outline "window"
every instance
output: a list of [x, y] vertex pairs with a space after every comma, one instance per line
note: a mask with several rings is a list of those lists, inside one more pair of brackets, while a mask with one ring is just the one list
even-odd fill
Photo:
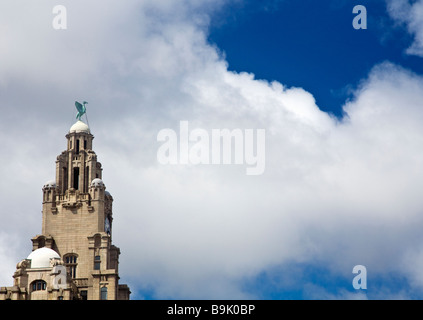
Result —
[[41, 248], [45, 246], [45, 239], [44, 237], [40, 237], [38, 241], [38, 248]]
[[101, 290], [101, 295], [100, 299], [103, 300], [107, 300], [107, 287], [102, 287]]
[[66, 167], [64, 167], [62, 168], [63, 172], [63, 181], [62, 192], [65, 192], [68, 188], [68, 171]]
[[86, 166], [84, 172], [84, 185], [83, 192], [88, 192], [88, 180], [89, 172], [89, 168], [90, 167]]
[[97, 255], [97, 256], [94, 257], [94, 270], [100, 270], [101, 262], [101, 257]]
[[74, 186], [73, 184], [74, 189], [78, 190], [79, 188], [79, 167], [75, 167], [74, 170]]
[[100, 248], [101, 244], [101, 236], [97, 234], [96, 236], [95, 234], [94, 243], [95, 248]]
[[68, 255], [70, 256], [66, 256], [65, 260], [67, 264], [76, 264], [77, 262], [77, 256], [75, 255]]
[[32, 291], [35, 291], [46, 290], [46, 282], [42, 280], [36, 280], [32, 282]]
[[83, 300], [87, 300], [87, 290], [81, 290], [80, 293], [81, 299]]
[[64, 260], [66, 268], [67, 266], [67, 271], [70, 277], [72, 278], [76, 278], [77, 259], [77, 255], [75, 254], [67, 254], [69, 255], [65, 255]]

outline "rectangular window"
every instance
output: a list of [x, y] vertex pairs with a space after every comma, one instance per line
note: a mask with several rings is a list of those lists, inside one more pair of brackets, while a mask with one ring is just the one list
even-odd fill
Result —
[[71, 266], [70, 269], [70, 274], [71, 278], [74, 278], [72, 279], [76, 278], [76, 266]]
[[87, 290], [82, 290], [80, 291], [81, 299], [83, 300], [87, 300]]
[[37, 290], [42, 290], [42, 283], [41, 282], [37, 282]]
[[84, 170], [84, 188], [83, 192], [88, 192], [88, 182], [89, 168], [87, 165]]
[[99, 257], [98, 255], [94, 257], [94, 270], [100, 270], [101, 262], [101, 260], [100, 255]]
[[107, 300], [107, 287], [102, 287], [101, 290], [101, 300]]
[[64, 193], [68, 188], [68, 172], [66, 167], [64, 167], [62, 168], [63, 172], [63, 184], [62, 189]]
[[79, 188], [79, 167], [75, 167], [74, 170], [74, 186], [73, 184], [74, 189], [78, 190]]

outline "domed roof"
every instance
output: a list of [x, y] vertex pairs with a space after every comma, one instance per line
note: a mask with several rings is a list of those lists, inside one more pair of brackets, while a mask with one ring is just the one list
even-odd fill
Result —
[[112, 200], [113, 200], [113, 198], [111, 194], [109, 193], [111, 192], [105, 191], [105, 198], [107, 199], [108, 198]]
[[105, 186], [102, 180], [98, 178], [96, 178], [92, 180], [91, 185], [91, 186], [96, 187], [103, 187]]
[[60, 258], [59, 254], [55, 251], [51, 249], [45, 247], [34, 250], [30, 255], [26, 258], [31, 260], [31, 268], [46, 268], [50, 267], [50, 260], [56, 258], [60, 259]]
[[78, 133], [82, 132], [86, 133], [90, 133], [90, 129], [89, 129], [88, 125], [83, 122], [79, 120], [73, 125], [72, 126], [69, 131], [71, 133]]
[[50, 180], [48, 181], [44, 184], [43, 188], [56, 188], [57, 184], [56, 186], [56, 181], [54, 180]]

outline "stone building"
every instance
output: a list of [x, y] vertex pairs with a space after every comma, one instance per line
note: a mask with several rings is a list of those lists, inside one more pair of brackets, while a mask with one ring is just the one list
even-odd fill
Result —
[[113, 213], [112, 208], [113, 199], [102, 180], [102, 166], [92, 148], [93, 137], [87, 124], [79, 120], [70, 129], [67, 135], [67, 149], [58, 156], [56, 162], [56, 180], [47, 182], [43, 187], [42, 222], [42, 233], [32, 238], [32, 251], [27, 258], [18, 263], [13, 277], [14, 282], [12, 287], [0, 287], [0, 300], [10, 299], [15, 300], [72, 300], [76, 299], [87, 300], [128, 300], [130, 295], [129, 286], [120, 283], [118, 270], [120, 249], [112, 244]]

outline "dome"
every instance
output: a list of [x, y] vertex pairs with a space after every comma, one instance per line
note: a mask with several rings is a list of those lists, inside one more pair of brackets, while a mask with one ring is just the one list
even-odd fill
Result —
[[56, 188], [57, 184], [56, 186], [56, 181], [54, 180], [50, 180], [48, 181], [44, 184], [43, 188]]
[[113, 200], [113, 198], [111, 194], [107, 191], [105, 191], [105, 197], [110, 199]]
[[92, 179], [91, 186], [96, 187], [105, 187], [105, 186], [102, 180], [98, 178], [97, 178], [93, 180]]
[[53, 259], [60, 259], [60, 258], [59, 254], [55, 251], [51, 249], [45, 247], [34, 250], [27, 258], [27, 259], [31, 260], [31, 268], [46, 268], [50, 267], [50, 260]]
[[89, 129], [88, 125], [83, 122], [79, 120], [73, 125], [72, 126], [69, 131], [71, 133], [79, 133], [83, 132], [86, 133], [90, 133], [90, 129]]

